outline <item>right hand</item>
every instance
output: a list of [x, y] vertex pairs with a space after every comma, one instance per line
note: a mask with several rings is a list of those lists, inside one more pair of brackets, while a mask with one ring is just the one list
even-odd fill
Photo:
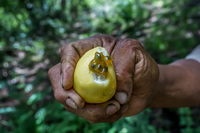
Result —
[[[131, 39], [124, 39], [114, 38], [110, 36], [104, 35], [97, 35], [86, 39], [79, 40], [63, 46], [61, 52], [61, 63], [49, 70], [49, 75], [51, 82], [53, 86], [55, 98], [64, 105], [67, 110], [76, 114], [84, 118], [92, 123], [105, 122], [113, 122], [117, 120], [122, 116], [130, 116], [138, 113], [142, 111], [147, 105], [154, 88], [156, 86], [158, 78], [158, 68], [156, 62], [151, 58], [138, 41]], [[112, 57], [117, 79], [117, 90], [114, 98], [104, 103], [100, 104], [88, 104], [74, 91], [73, 86], [73, 75], [75, 68], [76, 64], [80, 58], [85, 52], [97, 46], [101, 46], [105, 48]], [[62, 81], [62, 85], [60, 84], [60, 80]]]

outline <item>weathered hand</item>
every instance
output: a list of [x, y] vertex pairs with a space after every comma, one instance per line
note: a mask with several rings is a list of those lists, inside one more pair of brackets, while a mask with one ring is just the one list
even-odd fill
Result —
[[[49, 75], [51, 82], [53, 86], [55, 98], [65, 106], [66, 110], [74, 113], [84, 118], [90, 122], [94, 123], [101, 122], [113, 122], [117, 120], [122, 116], [128, 116], [136, 114], [140, 112], [145, 108], [147, 104], [151, 94], [157, 82], [158, 76], [158, 70], [157, 65], [154, 61], [143, 48], [138, 41], [131, 39], [124, 39], [114, 38], [110, 36], [104, 35], [97, 35], [87, 39], [79, 40], [71, 43], [62, 47], [61, 54], [61, 63], [55, 66], [49, 70]], [[113, 62], [115, 69], [117, 81], [117, 91], [113, 99], [107, 102], [100, 104], [89, 104], [85, 103], [83, 99], [74, 91], [73, 86], [73, 73], [77, 62], [82, 55], [89, 50], [97, 46], [101, 46], [107, 49], [108, 53], [113, 57]], [[61, 86], [60, 80], [63, 82]]]

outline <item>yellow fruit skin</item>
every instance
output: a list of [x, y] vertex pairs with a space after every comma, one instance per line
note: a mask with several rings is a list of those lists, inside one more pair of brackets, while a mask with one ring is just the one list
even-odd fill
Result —
[[95, 78], [95, 76], [91, 70], [89, 69], [88, 65], [94, 57], [96, 51], [97, 52], [99, 50], [105, 51], [103, 53], [108, 55], [108, 54], [105, 48], [99, 47], [95, 47], [97, 48], [94, 48], [85, 53], [79, 60], [76, 66], [74, 74], [74, 84], [73, 86], [76, 92], [88, 103], [102, 103], [107, 101], [112, 98], [115, 93], [116, 89], [116, 77], [113, 65], [114, 64], [110, 63], [108, 65], [108, 72], [106, 78], [102, 80]]

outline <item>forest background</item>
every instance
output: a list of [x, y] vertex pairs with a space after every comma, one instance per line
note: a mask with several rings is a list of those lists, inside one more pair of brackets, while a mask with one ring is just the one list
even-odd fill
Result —
[[59, 51], [62, 45], [68, 42], [89, 37], [96, 34], [101, 33], [124, 38], [133, 38], [139, 40], [152, 57], [159, 63], [163, 64], [167, 64], [175, 60], [183, 58], [200, 42], [200, 0], [116, 0], [37, 0], [1, 0], [0, 3], [0, 133], [76, 133], [80, 132], [89, 133], [182, 133], [200, 133], [200, 107], [169, 109], [164, 108], [152, 109], [147, 109], [141, 113], [132, 117], [122, 118], [114, 123], [110, 123], [90, 124], [85, 120], [65, 110], [62, 105], [54, 99], [52, 88], [47, 73], [51, 67], [60, 62], [60, 56]]

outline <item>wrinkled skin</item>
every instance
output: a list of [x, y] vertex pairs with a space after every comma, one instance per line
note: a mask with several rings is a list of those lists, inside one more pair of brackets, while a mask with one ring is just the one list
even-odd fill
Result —
[[[134, 115], [139, 113], [145, 109], [148, 105], [151, 99], [151, 95], [158, 81], [158, 77], [159, 73], [157, 64], [144, 49], [139, 42], [133, 39], [122, 39], [116, 38], [109, 36], [100, 34], [89, 38], [80, 40], [64, 45], [61, 50], [61, 63], [55, 66], [49, 70], [49, 75], [53, 88], [55, 97], [58, 101], [64, 105], [66, 110], [76, 114], [81, 117], [92, 123], [107, 122], [113, 122], [117, 121], [120, 117], [124, 117]], [[73, 75], [76, 64], [80, 58], [85, 52], [97, 46], [101, 46], [105, 48], [113, 59], [113, 63], [115, 70], [117, 81], [117, 91], [114, 97], [110, 100], [104, 103], [100, 104], [91, 104], [85, 103], [83, 99], [74, 91], [73, 86]], [[66, 99], [68, 98], [67, 103], [66, 105]]]

